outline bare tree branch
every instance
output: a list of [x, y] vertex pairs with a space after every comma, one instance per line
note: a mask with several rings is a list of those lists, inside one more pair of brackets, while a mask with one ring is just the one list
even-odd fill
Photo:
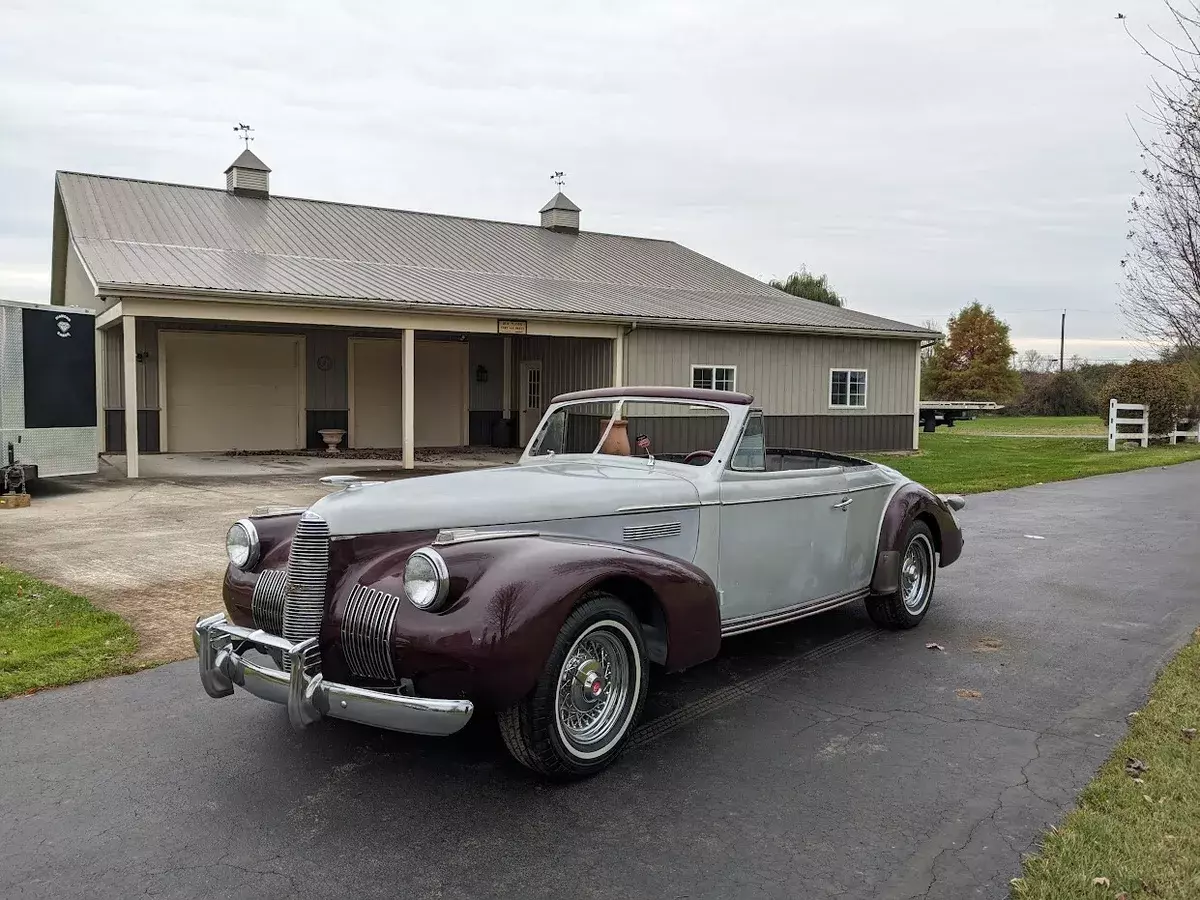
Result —
[[1120, 307], [1131, 326], [1153, 341], [1184, 349], [1200, 349], [1200, 4], [1195, 0], [1164, 0], [1178, 35], [1171, 36], [1149, 27], [1149, 34], [1163, 49], [1154, 48], [1134, 34], [1126, 20], [1125, 29], [1140, 51], [1166, 72], [1151, 80], [1149, 106], [1139, 109], [1148, 127], [1145, 131], [1130, 123], [1141, 149], [1142, 170], [1137, 174], [1140, 189], [1129, 206], [1129, 249], [1121, 263], [1125, 276]]

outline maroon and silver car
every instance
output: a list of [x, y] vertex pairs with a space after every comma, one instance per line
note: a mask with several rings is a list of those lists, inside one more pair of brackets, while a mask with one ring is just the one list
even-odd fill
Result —
[[829, 452], [768, 447], [762, 410], [744, 393], [631, 386], [556, 397], [516, 466], [373, 483], [339, 476], [323, 480], [338, 489], [306, 509], [249, 516], [229, 529], [224, 612], [198, 621], [194, 631], [202, 683], [212, 697], [230, 696], [237, 687], [284, 705], [297, 728], [327, 716], [404, 732], [444, 736], [460, 730], [477, 711], [496, 715], [506, 745], [519, 762], [549, 776], [576, 777], [598, 772], [621, 752], [639, 716], [650, 680], [715, 658], [725, 637], [800, 619], [847, 603], [864, 602], [874, 622], [893, 629], [915, 627], [929, 609], [938, 567], [956, 561], [964, 543], [952, 511], [962, 499], [937, 496], [886, 466]]

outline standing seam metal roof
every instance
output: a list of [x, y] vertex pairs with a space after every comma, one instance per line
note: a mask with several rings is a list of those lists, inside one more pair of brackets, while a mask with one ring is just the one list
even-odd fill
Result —
[[56, 180], [72, 239], [102, 292], [120, 293], [120, 289], [204, 291], [326, 298], [331, 301], [373, 300], [469, 310], [582, 315], [731, 326], [882, 332], [913, 338], [930, 335], [927, 330], [868, 314], [796, 298], [670, 241], [588, 232], [565, 234], [536, 226], [276, 196], [255, 199], [218, 189], [61, 172]]

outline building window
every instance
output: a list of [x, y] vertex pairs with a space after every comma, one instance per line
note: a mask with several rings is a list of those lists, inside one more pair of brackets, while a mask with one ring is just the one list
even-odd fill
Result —
[[867, 370], [853, 369], [831, 369], [830, 374], [830, 395], [829, 406], [843, 408], [865, 408], [867, 395]]
[[693, 388], [732, 391], [736, 390], [736, 367], [730, 366], [702, 365], [692, 365], [691, 370], [691, 382]]

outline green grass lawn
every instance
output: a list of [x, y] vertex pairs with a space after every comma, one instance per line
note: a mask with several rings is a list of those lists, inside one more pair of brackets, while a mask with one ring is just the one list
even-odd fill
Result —
[[96, 677], [136, 671], [139, 667], [129, 662], [138, 642], [132, 628], [116, 615], [97, 609], [85, 599], [10, 569], [0, 567], [0, 699], [44, 688], [68, 684]]
[[1169, 446], [1152, 446], [1147, 449], [1131, 448], [1108, 452], [1106, 441], [1062, 438], [1000, 438], [971, 435], [956, 428], [952, 430], [920, 435], [921, 452], [911, 456], [876, 456], [876, 461], [892, 467], [939, 493], [974, 493], [1164, 465], [1200, 459], [1200, 444], [1192, 443]]
[[988, 416], [954, 423], [953, 431], [974, 434], [1020, 434], [1043, 435], [1107, 435], [1107, 426], [1096, 416], [1039, 416], [1017, 417]]
[[[1200, 729], [1200, 630], [1191, 643], [1180, 652], [1158, 677], [1147, 705], [1132, 719], [1128, 734], [1099, 773], [1080, 795], [1077, 809], [1045, 837], [1040, 855], [1025, 861], [1023, 877], [1013, 882], [1012, 896], [1021, 900], [1095, 900], [1200, 897], [1200, 733], [1188, 734], [1184, 729]], [[1149, 767], [1136, 778], [1125, 770], [1129, 757]]]

